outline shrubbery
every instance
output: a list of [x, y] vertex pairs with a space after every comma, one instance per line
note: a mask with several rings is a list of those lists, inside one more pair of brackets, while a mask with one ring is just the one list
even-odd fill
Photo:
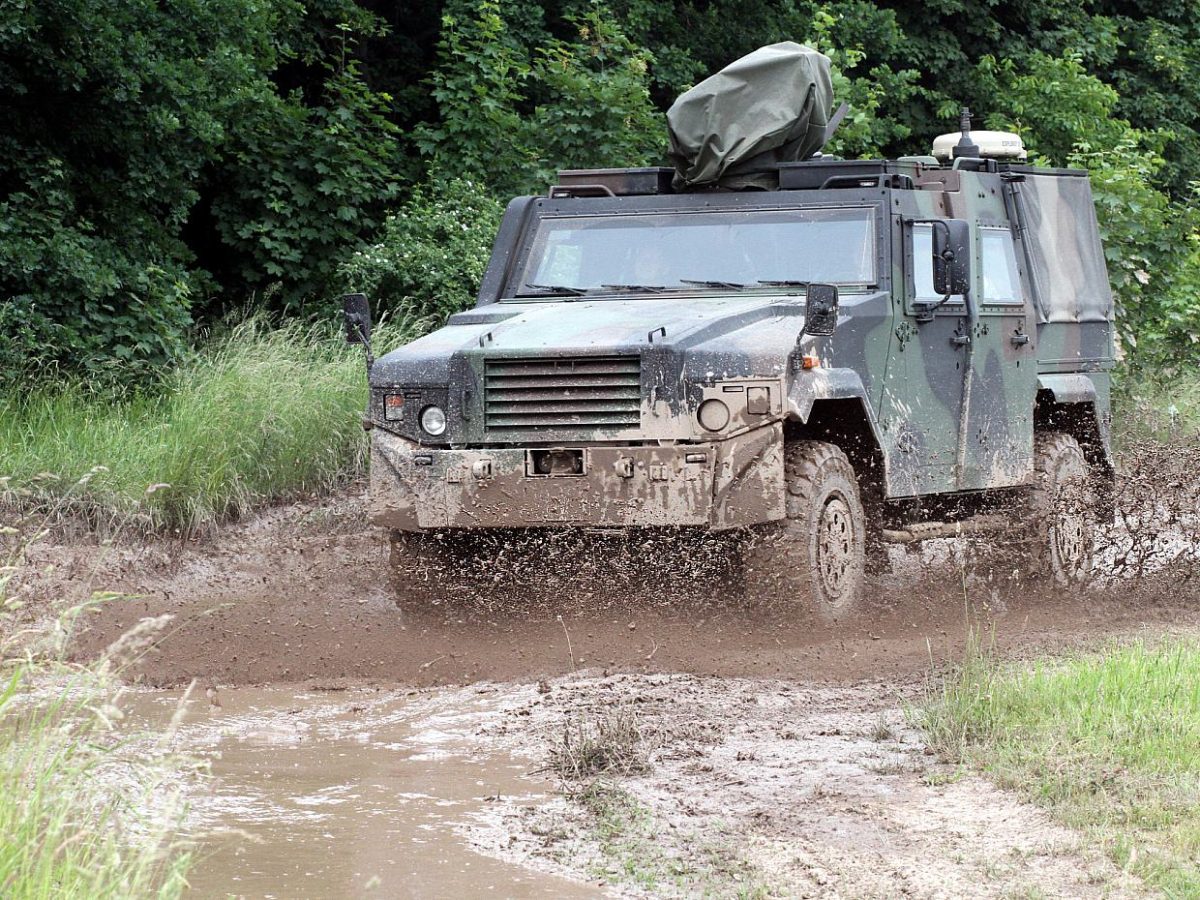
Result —
[[436, 325], [448, 315], [472, 304], [489, 257], [503, 207], [481, 184], [462, 179], [426, 184], [385, 221], [378, 242], [355, 253], [341, 268], [340, 277], [347, 290], [367, 292], [379, 311], [395, 311]]
[[[508, 0], [311, 0], [162, 0], [47, 0], [0, 5], [0, 344], [0, 381], [63, 370], [109, 380], [145, 379], [167, 367], [190, 341], [190, 324], [211, 322], [246, 304], [307, 317], [329, 311], [336, 293], [357, 286], [434, 319], [470, 300], [499, 206], [514, 194], [543, 191], [557, 168], [656, 164], [665, 150], [662, 112], [680, 90], [755, 47], [781, 40], [810, 41], [832, 57], [838, 97], [853, 107], [830, 149], [848, 156], [923, 153], [935, 134], [953, 129], [963, 103], [992, 125], [1016, 126], [1040, 159], [1092, 170], [1127, 347], [1136, 362], [1183, 369], [1200, 355], [1200, 231], [1191, 181], [1200, 169], [1200, 20], [1179, 4], [1134, 12], [1110, 3], [945, 8], [936, 17], [895, 0], [710, 0]], [[448, 242], [464, 263], [456, 272], [438, 248]]]
[[[16, 378], [49, 361], [95, 376], [119, 366], [122, 378], [145, 375], [174, 361], [185, 344], [192, 308], [223, 288], [239, 298], [276, 280], [288, 305], [325, 287], [338, 259], [378, 221], [372, 215], [391, 194], [396, 134], [380, 113], [380, 102], [320, 37], [330, 28], [346, 42], [374, 27], [374, 18], [349, 0], [325, 0], [310, 10], [291, 0], [144, 3], [113, 0], [42, 0], [0, 5], [0, 104], [6, 115], [0, 145], [0, 377]], [[274, 79], [298, 63], [308, 70], [307, 91], [283, 92]]]

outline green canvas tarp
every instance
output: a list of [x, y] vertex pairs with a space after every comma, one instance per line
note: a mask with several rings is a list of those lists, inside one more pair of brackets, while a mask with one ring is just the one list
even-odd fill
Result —
[[716, 186], [735, 188], [775, 186], [775, 164], [806, 159], [822, 148], [834, 101], [829, 58], [812, 49], [793, 42], [783, 42], [761, 48], [737, 60], [680, 96], [668, 111], [669, 156], [676, 170], [675, 189], [692, 189]]

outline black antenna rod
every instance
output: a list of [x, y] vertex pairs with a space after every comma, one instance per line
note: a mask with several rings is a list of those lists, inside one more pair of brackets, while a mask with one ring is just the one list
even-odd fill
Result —
[[959, 141], [952, 150], [952, 158], [964, 157], [971, 158], [980, 158], [981, 150], [979, 146], [973, 142], [970, 131], [971, 113], [969, 107], [963, 106], [960, 116], [960, 122], [961, 136]]

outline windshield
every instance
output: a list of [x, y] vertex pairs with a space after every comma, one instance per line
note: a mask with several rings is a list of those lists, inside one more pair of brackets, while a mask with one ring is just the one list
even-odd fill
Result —
[[699, 283], [712, 287], [756, 286], [761, 282], [826, 282], [843, 285], [870, 285], [876, 282], [876, 248], [873, 210], [868, 208], [810, 208], [764, 211], [562, 217], [542, 218], [518, 290], [523, 294], [548, 289], [584, 291], [618, 287], [689, 289]]

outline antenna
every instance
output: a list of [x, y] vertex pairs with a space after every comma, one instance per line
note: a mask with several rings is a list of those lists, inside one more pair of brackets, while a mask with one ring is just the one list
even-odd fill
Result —
[[961, 157], [978, 158], [982, 155], [980, 147], [973, 142], [970, 131], [971, 113], [969, 107], [964, 106], [961, 111], [960, 120], [961, 138], [953, 148], [951, 157], [956, 159]]

